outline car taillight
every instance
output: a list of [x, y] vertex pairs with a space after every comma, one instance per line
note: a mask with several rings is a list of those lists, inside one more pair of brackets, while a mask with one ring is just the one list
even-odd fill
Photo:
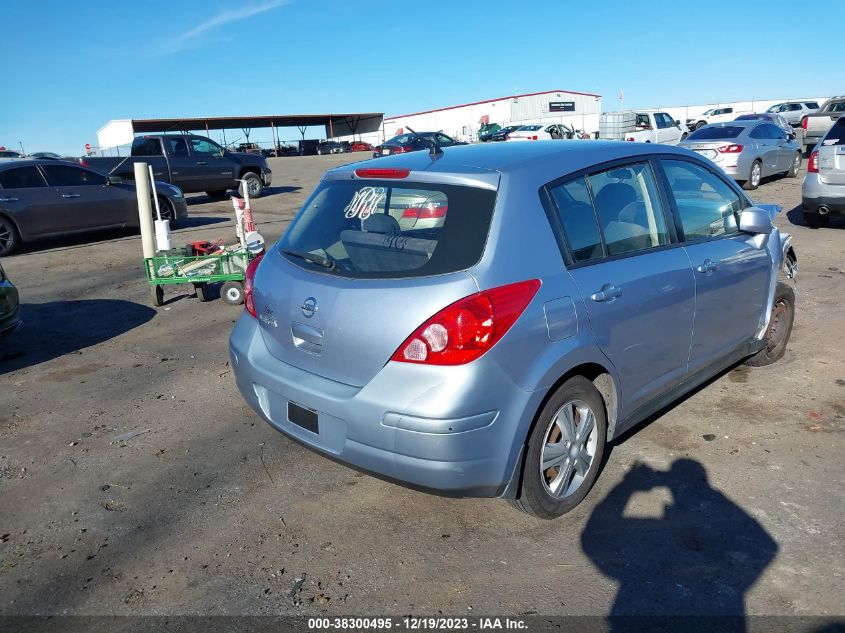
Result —
[[449, 206], [443, 205], [430, 204], [423, 207], [409, 207], [405, 209], [402, 215], [403, 218], [425, 219], [440, 218], [445, 217]]
[[630, 137], [626, 139], [626, 141], [631, 142], [635, 142], [635, 138], [631, 137]]
[[819, 150], [814, 150], [810, 155], [808, 162], [807, 169], [808, 173], [818, 173], [819, 171], [818, 166]]
[[264, 255], [260, 254], [250, 262], [245, 271], [244, 288], [244, 305], [247, 312], [254, 317], [257, 317], [254, 299], [254, 278], [258, 267]]
[[410, 174], [410, 169], [386, 168], [363, 168], [355, 170], [355, 175], [360, 178], [405, 179]]
[[473, 294], [447, 306], [424, 323], [405, 340], [391, 358], [392, 361], [434, 365], [458, 365], [470, 362], [480, 357], [500, 340], [524, 311], [537, 292], [541, 284], [540, 280], [534, 279], [503, 286]]
[[743, 145], [735, 144], [729, 144], [731, 145], [721, 146], [716, 149], [720, 153], [741, 153], [743, 150]]
[[801, 124], [804, 131], [806, 132], [808, 127], [808, 118], [806, 117], [804, 117]]

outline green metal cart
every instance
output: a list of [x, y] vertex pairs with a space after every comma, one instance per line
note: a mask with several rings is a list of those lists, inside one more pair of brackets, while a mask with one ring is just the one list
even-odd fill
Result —
[[153, 305], [162, 306], [164, 297], [163, 286], [168, 285], [189, 283], [194, 286], [198, 300], [204, 303], [209, 297], [207, 289], [208, 284], [221, 283], [220, 296], [227, 303], [233, 305], [242, 304], [244, 299], [243, 284], [246, 269], [254, 255], [245, 250], [208, 255], [191, 256], [169, 253], [160, 254], [154, 257], [145, 259], [145, 269], [150, 286]]

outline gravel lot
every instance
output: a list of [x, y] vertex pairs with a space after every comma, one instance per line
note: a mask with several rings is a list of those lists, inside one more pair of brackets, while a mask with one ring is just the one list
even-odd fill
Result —
[[[616, 443], [595, 489], [577, 511], [551, 523], [528, 519], [500, 500], [450, 500], [415, 492], [362, 475], [307, 451], [270, 428], [242, 403], [228, 364], [227, 336], [241, 310], [217, 300], [202, 305], [181, 285], [168, 289], [164, 308], [151, 309], [138, 236], [122, 233], [36, 244], [2, 263], [22, 294], [24, 326], [0, 350], [0, 614], [437, 614], [617, 614], [639, 603], [644, 612], [734, 612], [836, 616], [845, 613], [843, 590], [843, 461], [845, 418], [845, 218], [837, 217], [827, 229], [807, 229], [800, 216], [800, 178], [767, 181], [752, 197], [785, 206], [777, 225], [793, 234], [800, 265], [796, 323], [787, 357], [769, 368], [736, 367]], [[275, 186], [255, 204], [257, 224], [269, 242], [276, 239], [326, 169], [363, 155], [271, 159]], [[189, 197], [191, 220], [174, 234], [175, 243], [233, 236], [231, 205], [198, 195]], [[146, 431], [123, 442], [114, 438], [130, 431]]]

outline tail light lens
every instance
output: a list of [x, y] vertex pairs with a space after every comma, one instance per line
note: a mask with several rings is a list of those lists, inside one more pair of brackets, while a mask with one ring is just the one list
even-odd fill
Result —
[[468, 296], [446, 307], [424, 323], [404, 341], [391, 358], [392, 361], [432, 365], [462, 365], [480, 357], [500, 340], [524, 311], [537, 292], [541, 284], [539, 280], [534, 279], [495, 288]]
[[403, 218], [424, 219], [440, 218], [445, 217], [449, 207], [445, 205], [430, 204], [423, 207], [409, 207], [405, 209], [402, 216]]
[[806, 117], [804, 117], [801, 124], [803, 129], [806, 133], [807, 130], [808, 124], [808, 118]]
[[819, 171], [818, 167], [819, 151], [815, 149], [809, 156], [807, 169], [808, 173], [818, 173]]
[[254, 317], [257, 317], [254, 299], [254, 278], [258, 267], [264, 255], [260, 254], [250, 262], [245, 272], [244, 289], [244, 305], [247, 312]]
[[735, 144], [729, 144], [731, 145], [721, 146], [716, 149], [720, 153], [741, 153], [743, 150], [743, 145]]
[[382, 168], [355, 169], [355, 175], [360, 178], [405, 179], [410, 173], [410, 169]]
[[626, 139], [626, 141], [631, 142], [635, 142], [635, 138], [631, 137], [630, 137]]

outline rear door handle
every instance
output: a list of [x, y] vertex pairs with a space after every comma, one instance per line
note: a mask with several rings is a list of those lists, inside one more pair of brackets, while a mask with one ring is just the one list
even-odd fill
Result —
[[80, 194], [72, 193], [68, 194], [62, 194], [62, 198], [70, 199], [71, 198], [79, 198], [80, 196]]
[[604, 284], [600, 290], [591, 295], [591, 299], [596, 302], [612, 301], [621, 296], [622, 294], [622, 289], [611, 284]]
[[716, 263], [709, 259], [704, 259], [706, 260], [695, 269], [700, 273], [707, 274], [713, 272], [717, 267]]
[[18, 201], [18, 197], [2, 197], [4, 198], [0, 198], [0, 202], [14, 202]]

